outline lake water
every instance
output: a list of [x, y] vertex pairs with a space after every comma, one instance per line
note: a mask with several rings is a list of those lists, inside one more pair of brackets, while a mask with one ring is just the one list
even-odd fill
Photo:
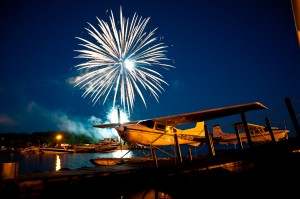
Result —
[[[223, 193], [227, 193], [230, 188], [239, 186], [238, 190], [248, 186], [243, 185], [248, 181], [238, 182], [242, 179], [237, 180], [237, 183], [233, 184], [227, 183], [231, 176], [218, 178], [214, 177], [204, 180], [196, 175], [192, 175], [188, 178], [182, 178], [182, 181], [168, 181], [168, 183], [162, 183], [158, 182], [152, 185], [150, 181], [145, 187], [136, 186], [139, 184], [135, 184], [127, 191], [116, 189], [110, 198], [124, 199], [128, 198], [132, 199], [137, 198], [175, 198], [185, 199], [188, 198], [196, 198], [194, 196], [199, 194], [199, 187], [204, 191], [219, 197], [224, 197]], [[123, 156], [127, 158], [132, 157], [144, 157], [144, 154], [138, 150], [131, 151], [127, 154], [128, 150], [120, 150], [110, 153], [72, 153], [55, 155], [57, 154], [31, 154], [9, 153], [0, 153], [0, 164], [7, 162], [19, 162], [19, 175], [43, 171], [56, 171], [65, 168], [72, 169], [76, 169], [84, 167], [96, 167], [90, 161], [90, 159], [101, 157], [114, 157], [119, 158]], [[201, 147], [191, 148], [192, 155], [197, 156], [207, 154], [207, 148], [202, 146]], [[216, 193], [214, 186], [211, 186], [210, 180], [214, 180], [223, 185], [218, 187], [218, 191]], [[182, 157], [187, 156], [189, 151], [187, 147], [181, 147]], [[156, 150], [157, 157], [166, 157], [166, 154], [158, 150]], [[165, 150], [171, 154], [174, 149]], [[146, 154], [150, 154], [150, 150], [146, 150]], [[245, 193], [251, 193], [248, 189]], [[234, 198], [238, 198], [239, 194], [237, 194]], [[232, 194], [229, 195], [232, 198]]]
[[[59, 170], [63, 168], [74, 169], [85, 167], [96, 167], [90, 161], [90, 159], [101, 157], [114, 157], [119, 158], [123, 156], [127, 158], [134, 157], [146, 157], [140, 150], [135, 150], [128, 152], [128, 150], [118, 150], [113, 152], [107, 153], [81, 153], [55, 154], [31, 154], [9, 153], [0, 153], [0, 164], [7, 162], [19, 162], [19, 175], [41, 171], [54, 171]], [[192, 150], [193, 156], [204, 152], [199, 150], [199, 147]], [[158, 150], [156, 152], [157, 157], [166, 157], [166, 154]], [[183, 147], [181, 150], [183, 156], [187, 156], [187, 148]], [[166, 151], [171, 154], [174, 154], [171, 148], [167, 148]], [[145, 149], [146, 155], [149, 155], [150, 151]]]
[[[0, 153], [0, 161], [1, 165], [6, 162], [19, 162], [19, 174], [23, 174], [35, 172], [40, 171], [53, 171], [58, 170], [64, 168], [75, 169], [85, 167], [92, 167], [96, 166], [90, 162], [90, 159], [101, 157], [122, 157], [129, 150], [118, 150], [118, 151], [107, 153], [78, 153], [56, 154], [32, 154], [10, 153]], [[130, 152], [124, 157], [132, 157], [137, 156], [139, 152]]]

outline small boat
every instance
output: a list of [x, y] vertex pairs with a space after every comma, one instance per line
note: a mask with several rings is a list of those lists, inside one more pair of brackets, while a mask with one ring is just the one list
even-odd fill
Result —
[[90, 161], [93, 165], [98, 166], [104, 166], [120, 164], [125, 163], [141, 163], [146, 161], [150, 161], [152, 162], [154, 160], [147, 158], [112, 158], [98, 157], [100, 158], [96, 158], [90, 159]]
[[104, 140], [100, 140], [97, 144], [94, 145], [95, 152], [110, 152], [115, 151], [119, 148], [120, 144], [121, 143], [113, 138], [105, 138]]
[[73, 153], [76, 151], [73, 149], [61, 147], [44, 147], [39, 149], [45, 154], [62, 154], [69, 153]]
[[[129, 163], [130, 164], [146, 165], [150, 166], [154, 164], [155, 162], [155, 160], [151, 158], [138, 157], [128, 158], [113, 158], [97, 157], [99, 158], [94, 158], [89, 160], [93, 165], [98, 166], [109, 166], [119, 164]], [[175, 163], [174, 159], [170, 158], [157, 158], [157, 160], [159, 163], [170, 164], [175, 164]]]
[[92, 158], [94, 159], [90, 159], [90, 162], [94, 165], [99, 166], [103, 165], [102, 166], [114, 165], [119, 164], [124, 162], [125, 161], [121, 158]]
[[117, 149], [120, 150], [133, 150], [137, 149], [138, 150], [143, 149], [147, 149], [147, 147], [143, 145], [140, 145], [136, 143], [135, 144], [129, 143], [131, 144], [125, 143], [121, 145], [119, 145]]
[[95, 152], [112, 152], [117, 150], [118, 148], [118, 146], [112, 145], [111, 145], [107, 144], [109, 145], [104, 145], [100, 146], [96, 145], [95, 148]]
[[76, 153], [86, 153], [95, 152], [95, 146], [92, 144], [86, 144], [82, 145], [77, 145], [73, 146], [73, 150], [74, 149]]
[[34, 146], [29, 146], [31, 147], [27, 147], [21, 150], [20, 153], [23, 154], [43, 154], [43, 153], [40, 149], [40, 147]]

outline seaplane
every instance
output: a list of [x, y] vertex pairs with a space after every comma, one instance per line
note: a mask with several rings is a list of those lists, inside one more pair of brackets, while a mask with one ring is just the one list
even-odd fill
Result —
[[[139, 120], [122, 123], [112, 123], [96, 124], [92, 127], [101, 128], [115, 128], [123, 142], [146, 146], [153, 148], [168, 146], [176, 146], [177, 150], [177, 155], [180, 154], [180, 145], [185, 145], [198, 146], [202, 143], [207, 142], [210, 138], [205, 121], [216, 119], [233, 115], [241, 114], [243, 120], [245, 120], [245, 112], [268, 108], [259, 102], [254, 102], [246, 104], [242, 104], [212, 109], [193, 112], [156, 118], [151, 119]], [[194, 127], [185, 129], [178, 128], [178, 126], [190, 125], [194, 123]], [[118, 112], [118, 118], [119, 116], [119, 110]], [[92, 163], [95, 163], [93, 159]]]
[[[289, 131], [288, 129], [280, 129], [277, 127], [271, 127], [272, 132], [274, 137], [272, 139], [272, 135], [268, 128], [264, 126], [250, 123], [247, 123], [248, 129], [250, 133], [251, 137], [251, 141], [255, 143], [260, 143], [271, 142], [274, 138], [274, 141], [279, 141], [284, 139], [288, 139], [288, 135]], [[239, 122], [233, 124], [233, 125], [237, 131], [236, 133], [227, 133], [223, 132], [219, 124], [214, 125], [213, 128], [213, 138], [214, 142], [221, 144], [236, 144], [238, 143], [238, 139], [240, 139], [241, 143], [245, 143], [248, 142], [248, 141], [243, 123]]]
[[[150, 119], [133, 121], [122, 123], [114, 123], [96, 124], [92, 127], [101, 128], [115, 128], [120, 136], [125, 142], [130, 143], [134, 143], [146, 146], [168, 146], [176, 144], [176, 139], [173, 135], [177, 135], [179, 145], [187, 145], [198, 146], [203, 140], [205, 138], [204, 121], [215, 119], [259, 109], [265, 109], [265, 106], [258, 102], [253, 102], [255, 103], [244, 104], [213, 109], [206, 110], [181, 114]], [[195, 127], [186, 129], [181, 129], [175, 127], [187, 124], [195, 124]]]

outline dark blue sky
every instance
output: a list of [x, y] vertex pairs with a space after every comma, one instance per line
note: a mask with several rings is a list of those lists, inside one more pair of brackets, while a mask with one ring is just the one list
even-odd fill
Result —
[[[168, 71], [160, 70], [169, 86], [163, 85], [165, 90], [159, 97], [159, 103], [145, 90], [146, 108], [137, 95], [130, 120], [145, 119], [221, 107], [258, 101], [267, 106], [268, 110], [249, 113], [248, 122], [264, 124], [264, 118], [268, 117], [275, 126], [282, 127], [284, 120], [293, 131], [284, 101], [285, 97], [291, 98], [296, 108], [300, 98], [300, 50], [297, 38], [291, 3], [287, 0], [257, 0], [245, 1], [237, 0], [197, 1], [191, 0], [177, 1], [171, 0], [131, 1], [103, 0], [70, 1], [46, 0], [42, 1], [34, 0], [25, 1], [3, 0], [0, 7], [1, 43], [0, 102], [0, 132], [26, 132], [72, 130], [80, 132], [92, 132], [91, 120], [96, 119], [100, 122], [106, 121], [105, 117], [111, 106], [111, 102], [93, 104], [90, 97], [82, 98], [82, 91], [68, 82], [76, 73], [74, 66], [85, 61], [73, 58], [79, 54], [73, 50], [83, 49], [79, 46], [81, 42], [74, 37], [90, 38], [84, 28], [88, 27], [88, 22], [97, 27], [96, 17], [108, 22], [110, 14], [106, 11], [112, 10], [118, 20], [121, 4], [124, 16], [131, 19], [135, 13], [144, 18], [152, 17], [146, 27], [147, 31], [158, 28], [155, 33], [168, 48], [167, 56], [175, 68]], [[218, 121], [208, 121], [209, 125], [223, 122], [224, 127], [238, 121], [240, 117]]]

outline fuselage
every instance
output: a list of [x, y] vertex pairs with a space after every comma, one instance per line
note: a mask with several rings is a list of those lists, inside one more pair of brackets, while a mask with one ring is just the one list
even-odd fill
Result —
[[137, 143], [148, 146], [150, 145], [161, 146], [167, 146], [176, 144], [174, 135], [177, 134], [178, 144], [183, 145], [183, 144], [196, 145], [200, 144], [199, 140], [195, 139], [197, 137], [196, 133], [200, 134], [200, 131], [198, 132], [191, 130], [190, 131], [178, 129], [174, 127], [162, 125], [146, 121], [136, 124], [132, 124], [124, 126], [118, 127], [116, 129], [123, 140], [129, 143]]
[[[255, 133], [251, 133], [250, 131], [251, 141], [254, 142], [261, 143], [265, 142], [269, 142], [273, 140], [272, 139], [269, 131], [264, 131], [266, 132]], [[222, 136], [222, 140], [219, 140], [219, 143], [230, 144], [237, 143], [237, 135], [235, 134], [225, 134]], [[278, 141], [282, 139], [287, 139], [289, 130], [277, 129], [276, 130], [272, 130], [275, 140], [276, 141]], [[248, 142], [248, 140], [245, 132], [239, 134], [241, 139], [241, 142]]]

